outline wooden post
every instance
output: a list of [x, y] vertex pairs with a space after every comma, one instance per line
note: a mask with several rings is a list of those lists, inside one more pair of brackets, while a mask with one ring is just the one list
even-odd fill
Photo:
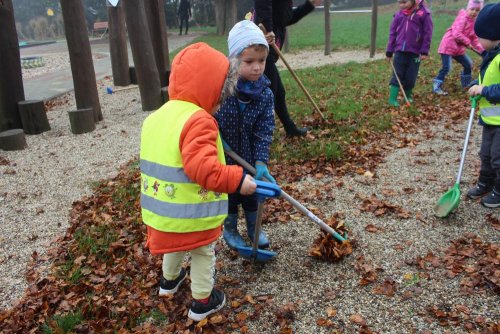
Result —
[[135, 71], [135, 66], [131, 66], [130, 68], [129, 66], [129, 72], [130, 80], [131, 84], [137, 85], [138, 84], [137, 80], [136, 69]]
[[27, 145], [23, 129], [12, 129], [0, 132], [0, 149], [7, 150], [20, 150], [24, 149]]
[[113, 79], [114, 86], [126, 86], [131, 83], [129, 69], [128, 50], [126, 34], [125, 15], [121, 0], [116, 7], [108, 6], [109, 43], [111, 59]]
[[19, 46], [16, 30], [12, 0], [2, 0], [0, 3], [0, 43], [1, 47], [0, 56], [0, 131], [18, 128], [22, 128], [22, 122], [19, 113], [17, 103], [25, 99], [22, 77], [22, 75]]
[[156, 65], [152, 43], [147, 21], [144, 2], [135, 0], [122, 0], [124, 5], [126, 21], [135, 69], [141, 97], [142, 109], [145, 111], [157, 110], [162, 104], [161, 91], [161, 87]]
[[96, 78], [92, 58], [90, 45], [84, 13], [83, 2], [72, 0], [60, 0], [64, 23], [66, 37], [70, 59], [77, 109], [92, 108], [94, 115], [94, 121], [97, 122], [103, 119], [97, 89]]
[[50, 125], [48, 121], [46, 112], [44, 102], [43, 100], [28, 100], [24, 101], [21, 101], [18, 103], [19, 111], [23, 126], [24, 132], [27, 134], [38, 134], [50, 130]]
[[93, 117], [93, 110], [90, 108], [86, 108], [82, 109], [68, 111], [68, 114], [70, 122], [71, 132], [74, 134], [80, 134], [90, 132], [95, 129], [95, 123]]
[[164, 1], [162, 0], [146, 0], [145, 5], [147, 19], [151, 36], [151, 40], [153, 48], [160, 81], [162, 87], [167, 85], [167, 72], [170, 68], [168, 48], [167, 29], [166, 27]]
[[376, 40], [377, 26], [378, 6], [378, 0], [372, 0], [372, 6], [371, 35], [370, 54], [370, 58], [373, 58], [375, 54], [376, 46]]
[[326, 55], [330, 55], [331, 51], [331, 35], [330, 14], [330, 0], [325, 0], [324, 3], [324, 7], [325, 27], [325, 45], [324, 54]]

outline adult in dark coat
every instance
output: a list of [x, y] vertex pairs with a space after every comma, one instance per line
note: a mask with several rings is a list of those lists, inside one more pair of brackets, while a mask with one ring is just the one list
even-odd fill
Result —
[[[320, 4], [321, 0], [308, 0], [294, 9], [292, 0], [254, 0], [255, 13], [254, 22], [258, 25], [262, 23], [267, 31], [266, 38], [269, 44], [275, 43], [281, 50], [286, 33], [286, 27], [295, 23], [314, 10], [315, 6]], [[270, 87], [274, 95], [274, 103], [275, 111], [284, 127], [287, 136], [291, 137], [296, 136], [304, 136], [307, 132], [307, 128], [298, 128], [294, 122], [290, 117], [286, 103], [286, 93], [276, 65], [279, 56], [272, 47], [266, 60], [265, 73], [271, 83]]]
[[179, 35], [182, 35], [182, 31], [183, 23], [185, 23], [185, 34], [187, 35], [188, 30], [189, 26], [189, 20], [192, 16], [190, 2], [187, 0], [181, 0], [178, 9], [177, 14], [179, 18], [180, 30]]

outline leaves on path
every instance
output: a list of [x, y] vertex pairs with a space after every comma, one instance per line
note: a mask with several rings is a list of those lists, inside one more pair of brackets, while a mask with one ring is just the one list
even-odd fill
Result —
[[399, 206], [395, 205], [379, 199], [377, 195], [373, 194], [369, 197], [365, 197], [359, 194], [356, 194], [356, 197], [362, 200], [362, 204], [360, 206], [360, 210], [364, 212], [372, 212], [375, 216], [379, 217], [391, 213], [395, 213], [398, 218], [406, 219], [410, 217], [410, 213], [406, 210], [403, 209]]
[[[346, 256], [352, 253], [353, 249], [353, 242], [348, 239], [342, 242], [338, 240], [329, 233], [321, 229], [320, 236], [314, 241], [310, 251], [310, 255], [319, 259], [331, 262], [336, 262], [341, 260]], [[342, 236], [347, 235], [347, 230], [338, 212], [325, 223]]]

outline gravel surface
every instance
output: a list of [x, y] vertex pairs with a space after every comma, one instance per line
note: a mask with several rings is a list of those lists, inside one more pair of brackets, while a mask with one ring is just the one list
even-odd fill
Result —
[[[491, 212], [498, 219], [498, 212], [462, 198], [461, 205], [447, 218], [442, 220], [433, 216], [433, 207], [441, 196], [453, 185], [464, 135], [464, 126], [447, 127], [436, 125], [416, 135], [422, 142], [414, 147], [399, 149], [387, 156], [386, 161], [373, 171], [374, 177], [362, 175], [305, 180], [299, 185], [305, 193], [325, 189], [330, 192], [333, 184], [344, 184], [333, 188], [335, 201], [311, 201], [305, 206], [319, 208], [328, 218], [339, 212], [345, 214], [345, 222], [351, 230], [350, 239], [356, 240], [356, 248], [352, 254], [339, 263], [328, 263], [317, 261], [308, 255], [310, 247], [319, 234], [317, 225], [299, 214], [286, 224], [263, 225], [278, 256], [264, 266], [253, 265], [239, 258], [233, 258], [227, 249], [220, 256], [225, 265], [221, 273], [238, 279], [250, 288], [249, 293], [253, 295], [272, 295], [276, 305], [275, 312], [289, 303], [298, 305], [292, 326], [293, 333], [332, 333], [332, 329], [316, 325], [319, 318], [331, 319], [343, 333], [357, 333], [361, 327], [350, 321], [351, 316], [359, 314], [370, 329], [379, 333], [422, 333], [426, 330], [436, 333], [446, 333], [447, 328], [439, 325], [437, 319], [428, 323], [428, 317], [418, 315], [434, 304], [445, 310], [454, 310], [456, 305], [466, 305], [475, 316], [482, 316], [491, 321], [499, 321], [499, 296], [492, 291], [470, 295], [460, 293], [460, 278], [448, 279], [442, 269], [430, 271], [428, 279], [421, 279], [416, 285], [406, 278], [422, 271], [416, 266], [406, 264], [430, 253], [437, 255], [450, 246], [452, 241], [472, 232], [486, 242], [499, 243], [499, 232], [486, 221], [485, 216]], [[375, 217], [374, 213], [361, 211], [362, 199], [373, 194], [383, 200], [409, 211], [410, 219], [400, 219], [392, 214]], [[479, 150], [478, 129], [476, 125], [461, 186], [462, 194], [474, 183], [479, 162], [476, 154]], [[360, 287], [361, 274], [354, 269], [360, 255], [378, 271], [379, 278], [375, 284]], [[260, 320], [251, 326], [251, 332], [277, 333], [276, 313], [265, 311]], [[394, 280], [398, 289], [393, 297], [374, 294], [373, 289], [386, 279]], [[375, 233], [366, 232], [367, 225], [373, 225], [379, 230]], [[336, 317], [327, 317], [330, 310], [336, 310]], [[424, 139], [430, 132], [436, 136], [430, 140]]]
[[[238, 278], [255, 295], [272, 295], [276, 308], [265, 308], [258, 320], [248, 322], [252, 333], [279, 333], [274, 312], [290, 302], [295, 304], [295, 321], [290, 325], [294, 333], [332, 333], [332, 328], [317, 325], [318, 318], [330, 319], [346, 333], [358, 333], [360, 327], [351, 320], [353, 315], [361, 315], [369, 328], [380, 333], [423, 333], [425, 329], [437, 333], [446, 333], [446, 328], [422, 315], [426, 308], [433, 305], [451, 308], [458, 304], [467, 306], [475, 316], [482, 316], [489, 321], [499, 321], [499, 297], [489, 290], [482, 294], [464, 295], [459, 292], [459, 279], [448, 279], [440, 268], [429, 272], [429, 278], [409, 283], [406, 275], [419, 273], [419, 269], [406, 263], [430, 252], [439, 254], [450, 245], [450, 241], [471, 233], [477, 234], [483, 242], [499, 243], [499, 234], [486, 219], [488, 212], [498, 219], [498, 211], [485, 209], [475, 202], [464, 200], [449, 218], [440, 220], [433, 216], [432, 207], [443, 193], [453, 184], [463, 140], [465, 124], [436, 124], [414, 135], [419, 144], [393, 151], [372, 174], [304, 180], [295, 186], [306, 193], [316, 190], [334, 192], [334, 201], [313, 200], [303, 205], [319, 208], [328, 217], [340, 211], [351, 231], [350, 238], [356, 241], [355, 252], [341, 262], [333, 264], [315, 260], [307, 254], [319, 231], [315, 224], [298, 213], [286, 224], [264, 225], [278, 257], [264, 266], [254, 265], [234, 256], [225, 247], [218, 255], [224, 265], [218, 274]], [[6, 309], [22, 296], [26, 283], [23, 275], [32, 253], [44, 254], [46, 247], [68, 227], [68, 215], [72, 202], [89, 193], [93, 182], [114, 176], [119, 166], [138, 156], [141, 121], [149, 114], [141, 110], [139, 92], [133, 89], [111, 95], [101, 93], [111, 82], [104, 80], [98, 83], [104, 119], [92, 133], [76, 135], [70, 133], [67, 111], [75, 108], [73, 92], [62, 96], [48, 114], [52, 130], [36, 136], [27, 136], [28, 148], [22, 151], [0, 151], [0, 214], [2, 226], [0, 236], [0, 306]], [[398, 219], [394, 213], [377, 217], [361, 210], [362, 198], [373, 195], [409, 211], [409, 219]], [[475, 180], [478, 168], [479, 128], [475, 125], [461, 187], [465, 191]], [[374, 267], [379, 267], [377, 284], [359, 286], [360, 274], [354, 267], [361, 256]], [[303, 67], [296, 59], [309, 59], [309, 67], [318, 65], [322, 52], [285, 56], [293, 68]], [[395, 295], [390, 297], [373, 293], [374, 286], [387, 278], [394, 280], [398, 287]], [[333, 55], [330, 62], [368, 60], [368, 51]], [[379, 231], [371, 234], [364, 229], [372, 223]]]

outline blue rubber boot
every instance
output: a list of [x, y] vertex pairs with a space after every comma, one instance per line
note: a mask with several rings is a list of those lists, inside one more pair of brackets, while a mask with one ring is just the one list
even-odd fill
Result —
[[227, 218], [225, 219], [224, 224], [223, 237], [226, 243], [231, 249], [235, 249], [246, 246], [245, 242], [239, 233], [237, 229], [237, 214], [228, 214]]
[[[256, 225], [257, 213], [256, 211], [245, 211], [245, 214], [247, 226], [247, 230], [248, 236], [251, 242], [253, 242], [254, 238], [255, 226]], [[261, 228], [261, 232], [259, 237], [258, 248], [268, 248], [269, 246], [269, 241], [265, 233], [264, 233]]]
[[432, 88], [434, 93], [440, 95], [448, 95], [448, 93], [443, 90], [441, 86], [443, 85], [443, 81], [442, 80], [434, 79], [433, 82], [433, 88]]

